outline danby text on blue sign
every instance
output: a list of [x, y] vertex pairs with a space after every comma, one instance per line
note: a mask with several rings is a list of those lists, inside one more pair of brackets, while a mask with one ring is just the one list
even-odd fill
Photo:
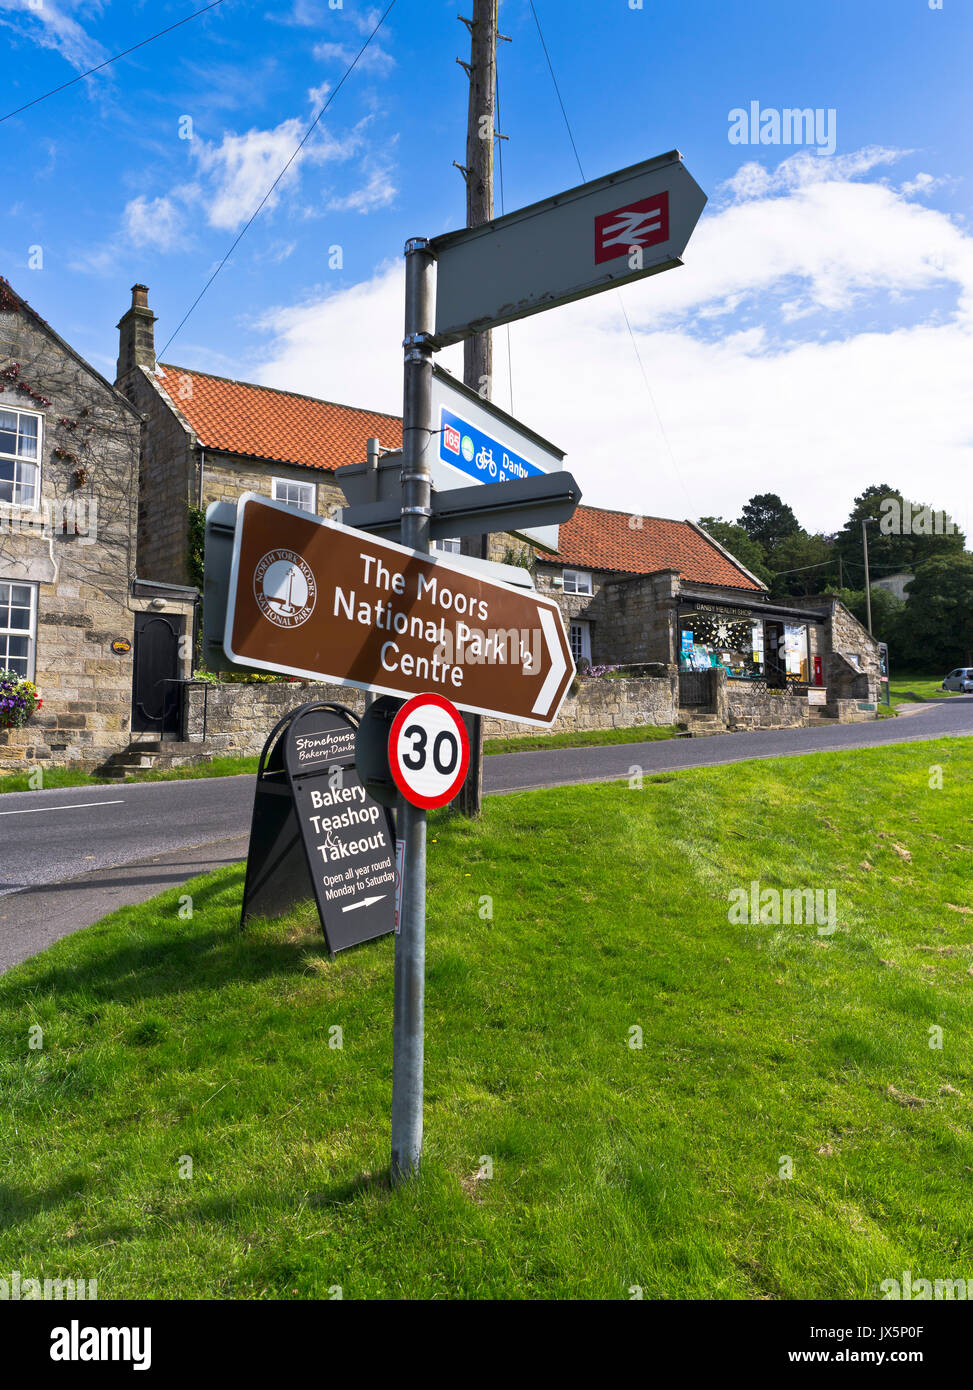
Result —
[[499, 482], [545, 475], [544, 470], [446, 408], [440, 407], [440, 432], [439, 457], [441, 461], [479, 482]]

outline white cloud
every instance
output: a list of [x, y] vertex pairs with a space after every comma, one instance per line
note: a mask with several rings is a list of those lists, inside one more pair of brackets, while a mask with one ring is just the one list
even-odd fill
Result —
[[895, 162], [913, 152], [888, 147], [870, 146], [846, 155], [829, 156], [802, 150], [786, 158], [773, 170], [753, 161], [743, 164], [736, 174], [719, 186], [717, 193], [736, 201], [768, 197], [774, 194], [785, 194], [802, 187], [827, 181], [844, 182], [860, 177], [876, 167]]
[[[243, 134], [225, 133], [219, 143], [197, 139], [192, 142], [191, 151], [205, 186], [194, 190], [206, 205], [206, 218], [211, 227], [235, 232], [250, 217], [297, 148], [306, 129], [306, 123], [291, 117], [270, 130], [252, 129]], [[362, 137], [360, 126], [342, 141], [323, 131], [316, 132], [293, 161], [265, 206], [276, 207], [282, 192], [295, 186], [300, 169], [305, 165], [348, 159], [360, 146]]]
[[333, 197], [328, 203], [329, 210], [338, 211], [353, 211], [368, 213], [387, 206], [393, 202], [398, 190], [392, 179], [390, 169], [385, 165], [372, 168], [362, 186], [340, 197]]
[[[386, 50], [382, 48], [376, 37], [361, 54], [356, 66], [356, 71], [370, 71], [379, 76], [387, 76], [396, 66], [394, 57]], [[362, 45], [346, 45], [334, 42], [323, 42], [314, 46], [313, 56], [316, 60], [326, 63], [332, 62], [344, 68], [350, 67]]]
[[926, 196], [938, 188], [951, 186], [957, 181], [947, 177], [935, 177], [927, 173], [919, 172], [913, 180], [903, 182], [900, 187], [900, 191], [905, 195], [910, 197], [917, 196]]
[[55, 50], [73, 66], [82, 71], [102, 62], [108, 55], [99, 43], [89, 36], [75, 14], [85, 17], [99, 15], [104, 7], [95, 0], [34, 0], [0, 0], [0, 23], [29, 38], [43, 47]]
[[[972, 534], [973, 431], [969, 420], [969, 365], [973, 357], [973, 240], [941, 213], [912, 203], [886, 185], [829, 178], [760, 200], [730, 205], [705, 217], [688, 247], [686, 266], [622, 290], [653, 396], [648, 395], [616, 294], [597, 296], [511, 325], [515, 415], [563, 447], [590, 504], [671, 516], [737, 515], [755, 492], [779, 491], [809, 529], [834, 530], [843, 523], [855, 494], [871, 483], [889, 482], [915, 499], [943, 506]], [[403, 270], [395, 263], [360, 285], [270, 313], [262, 326], [275, 336], [258, 379], [273, 385], [389, 411], [401, 410]], [[506, 328], [494, 334], [497, 402], [509, 409]], [[881, 322], [859, 321], [849, 307], [876, 295], [885, 313]], [[918, 291], [940, 290], [935, 311], [913, 302]], [[461, 347], [438, 355], [449, 369], [461, 373]], [[714, 318], [735, 312], [722, 337], [713, 339]]]
[[313, 115], [316, 115], [322, 109], [328, 96], [332, 89], [331, 84], [324, 80], [321, 84], [308, 90], [308, 100], [311, 105]]
[[123, 235], [129, 243], [139, 248], [148, 247], [154, 250], [164, 252], [183, 247], [185, 243], [185, 235], [183, 215], [171, 198], [166, 196], [149, 199], [140, 195], [126, 205], [123, 215]]

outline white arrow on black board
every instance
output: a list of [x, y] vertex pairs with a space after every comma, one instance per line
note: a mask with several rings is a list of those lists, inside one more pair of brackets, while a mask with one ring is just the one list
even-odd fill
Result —
[[355, 903], [342, 907], [342, 912], [344, 913], [373, 905], [381, 900], [388, 895], [384, 894], [367, 898]]
[[551, 667], [533, 706], [532, 713], [545, 716], [551, 707], [563, 676], [567, 669], [559, 640], [553, 612], [541, 606], [538, 610], [538, 615], [551, 659]]

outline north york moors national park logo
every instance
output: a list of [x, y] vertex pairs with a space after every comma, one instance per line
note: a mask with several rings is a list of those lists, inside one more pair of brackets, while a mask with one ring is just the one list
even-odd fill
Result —
[[317, 595], [316, 581], [310, 567], [298, 554], [289, 549], [282, 548], [270, 551], [261, 558], [254, 571], [254, 596], [263, 616], [278, 627], [295, 628], [307, 621], [314, 608]]

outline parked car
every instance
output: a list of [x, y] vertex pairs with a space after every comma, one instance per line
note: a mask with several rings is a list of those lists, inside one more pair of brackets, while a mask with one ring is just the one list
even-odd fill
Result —
[[949, 691], [959, 691], [967, 693], [973, 693], [973, 667], [954, 669], [943, 681], [942, 688]]

